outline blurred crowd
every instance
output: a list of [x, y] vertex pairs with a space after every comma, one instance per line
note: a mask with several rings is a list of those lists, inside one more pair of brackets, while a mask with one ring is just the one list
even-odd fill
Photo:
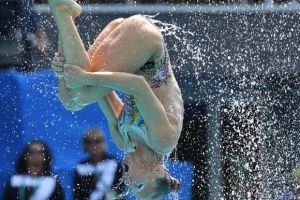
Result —
[[[84, 133], [83, 138], [83, 151], [87, 153], [90, 157], [74, 166], [73, 185], [73, 196], [75, 200], [93, 200], [124, 199], [125, 186], [122, 182], [122, 169], [119, 159], [106, 153], [106, 142], [103, 131], [97, 128], [91, 128]], [[60, 180], [60, 177], [54, 174], [51, 167], [53, 160], [50, 149], [46, 143], [42, 141], [35, 140], [28, 143], [16, 163], [16, 167], [14, 172], [7, 182], [5, 189], [2, 195], [2, 199], [9, 200], [22, 200], [39, 199], [60, 200], [64, 200], [67, 198], [65, 194], [64, 188]]]
[[6, 69], [13, 68], [19, 71], [27, 72], [34, 71], [34, 68], [32, 64], [32, 58], [34, 54], [45, 54], [49, 45], [49, 41], [47, 35], [41, 22], [40, 16], [34, 11], [33, 6], [33, 1], [27, 0], [0, 0], [0, 69]]

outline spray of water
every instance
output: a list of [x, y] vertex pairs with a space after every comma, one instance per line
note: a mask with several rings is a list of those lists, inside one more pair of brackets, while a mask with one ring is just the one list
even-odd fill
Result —
[[[298, 149], [299, 145], [298, 134], [298, 97], [299, 79], [296, 70], [297, 60], [299, 51], [295, 49], [298, 43], [298, 35], [295, 31], [299, 25], [293, 19], [299, 14], [291, 13], [240, 13], [234, 14], [230, 13], [198, 14], [190, 14], [184, 20], [176, 19], [171, 23], [165, 23], [159, 20], [152, 19], [166, 38], [177, 78], [182, 88], [186, 105], [187, 118], [178, 149], [180, 159], [189, 159], [193, 157], [184, 152], [184, 148], [189, 148], [184, 143], [190, 143], [195, 148], [199, 147], [196, 157], [202, 154], [205, 158], [200, 163], [196, 161], [195, 181], [200, 189], [195, 194], [204, 197], [209, 194], [203, 191], [207, 189], [218, 197], [242, 199], [276, 199], [294, 186], [296, 177], [290, 174], [299, 163]], [[206, 131], [205, 141], [201, 141], [197, 134], [203, 134], [201, 130]], [[198, 137], [200, 145], [190, 141]], [[191, 28], [196, 23], [198, 28]], [[220, 183], [219, 188], [213, 183]], [[200, 111], [202, 106], [206, 112]], [[188, 23], [181, 24], [180, 20]], [[195, 128], [199, 124], [203, 127]]]

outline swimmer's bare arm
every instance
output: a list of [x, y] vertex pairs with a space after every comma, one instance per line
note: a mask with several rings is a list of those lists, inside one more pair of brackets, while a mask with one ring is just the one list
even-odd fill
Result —
[[143, 76], [122, 72], [86, 72], [77, 66], [71, 65], [66, 65], [65, 68], [65, 76], [74, 78], [77, 80], [82, 80], [84, 84], [91, 85], [106, 87], [124, 92], [124, 93], [132, 95], [136, 98], [136, 102], [140, 112], [144, 119], [147, 125], [148, 133], [148, 138], [143, 138], [147, 141], [148, 140], [151, 146], [151, 148], [158, 152], [163, 153], [169, 153], [176, 147], [179, 137], [179, 125], [176, 119], [167, 115], [163, 106], [150, 87], [146, 81]]
[[[73, 110], [75, 111], [80, 110], [85, 107], [85, 105], [92, 103], [98, 100], [98, 95], [100, 94], [99, 87], [93, 86], [84, 86], [77, 88], [70, 88], [69, 85], [70, 83], [78, 86], [78, 82], [74, 81], [69, 81], [69, 83], [68, 84], [64, 76], [64, 71], [63, 66], [65, 63], [64, 56], [64, 52], [62, 46], [61, 39], [59, 36], [58, 50], [52, 62], [52, 68], [54, 72], [55, 76], [57, 76], [58, 77], [59, 95], [62, 105], [68, 110]], [[111, 90], [103, 88], [101, 92], [106, 92], [107, 95]], [[102, 97], [105, 96], [104, 94]]]
[[106, 97], [99, 100], [98, 103], [108, 122], [109, 127], [111, 136], [114, 142], [120, 150], [130, 150], [129, 146], [126, 143], [120, 133], [118, 127], [118, 119], [123, 108], [123, 103], [115, 92], [111, 92], [111, 93], [106, 96]]
[[67, 85], [65, 78], [60, 78], [58, 79], [59, 89], [59, 96], [63, 106], [68, 110], [78, 111], [85, 107], [85, 106], [89, 104], [97, 101], [100, 99], [105, 98], [102, 96], [106, 96], [103, 94], [109, 94], [112, 90], [109, 88], [100, 87], [96, 86], [92, 86], [88, 85], [81, 88], [75, 89], [70, 89]]

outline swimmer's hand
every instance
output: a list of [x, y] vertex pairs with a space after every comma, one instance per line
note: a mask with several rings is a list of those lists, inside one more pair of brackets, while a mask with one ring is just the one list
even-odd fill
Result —
[[54, 76], [58, 78], [63, 78], [64, 74], [64, 70], [63, 65], [65, 64], [65, 60], [64, 57], [59, 56], [59, 53], [55, 53], [55, 55], [51, 63], [51, 67], [54, 73]]
[[86, 71], [79, 67], [80, 66], [68, 64], [64, 64], [64, 77], [67, 83], [67, 87], [72, 88], [78, 88], [84, 86], [85, 86], [84, 80], [85, 80], [86, 75]]

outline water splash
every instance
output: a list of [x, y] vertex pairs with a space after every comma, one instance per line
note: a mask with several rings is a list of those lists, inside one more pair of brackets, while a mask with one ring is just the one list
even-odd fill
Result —
[[[223, 195], [228, 198], [235, 197], [239, 199], [256, 198], [277, 199], [294, 184], [295, 177], [291, 179], [291, 172], [299, 163], [299, 154], [296, 150], [299, 146], [298, 132], [299, 116], [298, 108], [299, 96], [299, 81], [297, 70], [298, 61], [295, 53], [299, 51], [293, 47], [299, 44], [295, 27], [300, 26], [293, 19], [299, 14], [293, 13], [240, 13], [236, 14], [228, 13], [219, 14], [191, 14], [185, 18], [194, 19], [198, 24], [197, 28], [191, 28], [195, 22], [184, 19], [174, 19], [174, 24], [164, 23], [159, 20], [155, 21], [166, 38], [170, 50], [176, 76], [183, 92], [186, 104], [186, 118], [184, 131], [178, 148], [179, 159], [191, 159], [192, 156], [185, 153], [186, 143], [195, 140], [206, 126], [219, 126], [212, 132], [208, 132], [212, 137], [207, 136], [205, 141], [200, 141], [203, 146], [190, 142], [195, 148], [199, 148], [197, 154], [207, 155], [202, 164], [197, 164], [196, 179], [203, 179], [197, 185], [204, 189], [213, 176], [220, 178], [224, 185], [219, 191], [223, 190]], [[199, 122], [202, 127], [190, 132]], [[200, 114], [199, 105], [203, 107], [206, 111]], [[234, 184], [234, 182], [246, 183], [244, 185]], [[212, 164], [221, 168], [211, 168]], [[206, 175], [211, 170], [210, 178]], [[206, 196], [199, 191], [199, 196]], [[286, 46], [288, 40], [291, 48]], [[223, 154], [221, 158], [217, 158], [219, 154]]]

